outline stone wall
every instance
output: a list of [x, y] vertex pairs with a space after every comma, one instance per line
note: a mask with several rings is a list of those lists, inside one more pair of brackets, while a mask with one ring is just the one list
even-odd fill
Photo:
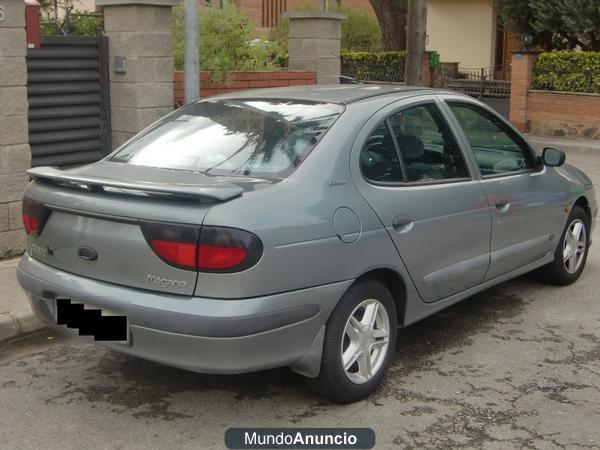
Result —
[[[201, 72], [200, 77], [200, 96], [204, 97], [243, 90], [259, 88], [312, 85], [316, 84], [316, 76], [315, 72], [305, 71], [292, 71], [282, 70], [280, 71], [231, 72], [229, 83], [215, 83], [210, 81], [210, 74], [207, 72]], [[174, 99], [175, 107], [179, 107], [183, 105], [184, 101], [184, 73], [181, 71], [176, 71], [173, 78], [174, 84]]]
[[28, 109], [26, 83], [27, 79], [26, 59], [25, 6], [23, 0], [0, 0], [2, 11], [0, 23], [0, 191], [0, 258], [18, 255], [24, 251], [26, 238], [22, 228], [21, 201], [28, 178], [25, 172], [30, 166], [31, 156], [28, 141], [28, 126], [27, 119]]
[[290, 19], [288, 48], [289, 58], [288, 65], [290, 70], [305, 70], [317, 72], [317, 84], [339, 84], [339, 79], [341, 66], [340, 62], [341, 44], [341, 22], [346, 18], [346, 14], [317, 12], [288, 12], [283, 15]]
[[[172, 5], [176, 5], [177, 1], [145, 0], [98, 0], [97, 5], [103, 5], [104, 17], [104, 28], [109, 40], [109, 55], [112, 143], [114, 149], [145, 127], [171, 111], [173, 106], [173, 71], [172, 38], [170, 26]], [[115, 57], [126, 57], [126, 73], [115, 72]]]

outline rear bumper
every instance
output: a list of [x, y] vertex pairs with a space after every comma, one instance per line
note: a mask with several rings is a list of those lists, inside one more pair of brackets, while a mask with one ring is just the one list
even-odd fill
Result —
[[130, 339], [129, 344], [111, 343], [105, 344], [113, 349], [139, 357], [173, 366], [204, 373], [240, 373], [296, 364], [310, 353], [312, 345], [337, 302], [352, 282], [348, 281], [262, 297], [232, 300], [181, 296], [125, 287], [83, 277], [58, 270], [24, 255], [17, 269], [19, 283], [27, 293], [36, 316], [54, 326], [54, 302], [56, 298], [69, 298], [93, 307], [108, 309], [127, 315], [129, 323]]

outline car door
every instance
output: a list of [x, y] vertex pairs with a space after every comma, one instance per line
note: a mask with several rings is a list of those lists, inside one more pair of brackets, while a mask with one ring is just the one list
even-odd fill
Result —
[[486, 280], [490, 280], [540, 259], [554, 251], [560, 230], [557, 226], [563, 219], [563, 197], [557, 182], [537, 160], [537, 154], [517, 132], [493, 111], [475, 102], [459, 97], [446, 96], [444, 100], [448, 108], [453, 114], [471, 148], [473, 157], [480, 172], [492, 216], [491, 260]]
[[416, 104], [414, 99], [403, 100], [380, 111], [371, 118], [360, 132], [353, 149], [353, 176], [359, 189], [381, 220], [392, 239], [420, 295], [425, 302], [433, 302], [481, 283], [489, 266], [489, 244], [491, 229], [491, 217], [484, 192], [472, 166], [464, 155], [447, 121], [434, 96], [421, 96]]

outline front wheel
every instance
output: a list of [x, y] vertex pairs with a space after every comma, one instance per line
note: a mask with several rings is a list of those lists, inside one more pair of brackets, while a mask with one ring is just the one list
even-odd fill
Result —
[[339, 403], [351, 403], [362, 399], [374, 392], [384, 376], [394, 354], [397, 332], [397, 318], [395, 305], [392, 296], [384, 285], [375, 280], [365, 280], [357, 283], [348, 290], [334, 310], [326, 326], [320, 372], [317, 378], [308, 378], [307, 382], [316, 393]]
[[590, 228], [589, 219], [585, 211], [578, 206], [574, 206], [568, 219], [567, 224], [556, 249], [554, 261], [543, 267], [538, 269], [538, 273], [544, 281], [557, 285], [564, 286], [574, 283], [580, 276], [585, 266], [589, 247], [589, 234]]

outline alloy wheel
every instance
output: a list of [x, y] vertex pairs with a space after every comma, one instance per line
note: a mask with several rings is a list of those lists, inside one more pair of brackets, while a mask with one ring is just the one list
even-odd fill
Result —
[[360, 303], [353, 311], [346, 323], [341, 348], [341, 360], [345, 375], [352, 382], [356, 384], [362, 384], [373, 378], [381, 369], [385, 361], [389, 345], [390, 327], [390, 321], [386, 310], [382, 303], [375, 299], [369, 299]]
[[572, 221], [568, 228], [564, 239], [563, 254], [563, 260], [565, 268], [568, 272], [572, 274], [577, 272], [581, 266], [584, 258], [587, 242], [587, 236], [585, 226], [582, 220], [578, 219]]

